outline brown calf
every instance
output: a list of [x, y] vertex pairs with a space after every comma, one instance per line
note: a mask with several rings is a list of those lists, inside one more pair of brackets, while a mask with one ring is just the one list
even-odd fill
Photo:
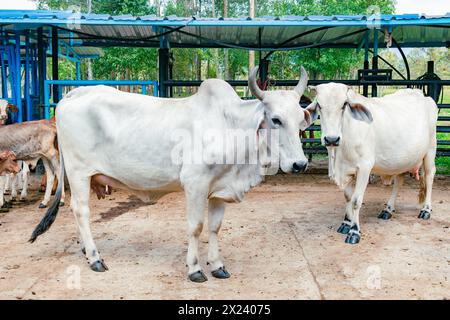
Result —
[[[47, 175], [47, 186], [44, 199], [38, 207], [45, 208], [50, 200], [51, 195], [51, 191], [56, 173], [59, 172], [59, 153], [57, 149], [57, 145], [56, 128], [55, 124], [47, 120], [41, 120], [15, 124], [4, 126], [0, 126], [0, 150], [11, 150], [15, 155], [18, 160], [23, 160], [29, 162], [37, 162], [38, 159], [42, 159]], [[3, 206], [3, 197], [0, 196], [0, 206]], [[63, 194], [61, 204], [65, 200]]]

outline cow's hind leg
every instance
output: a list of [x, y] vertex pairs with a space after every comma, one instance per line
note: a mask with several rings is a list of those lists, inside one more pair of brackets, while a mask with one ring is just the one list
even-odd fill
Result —
[[211, 268], [211, 273], [215, 278], [225, 279], [230, 277], [230, 275], [225, 268], [221, 260], [219, 251], [218, 238], [218, 233], [221, 226], [225, 208], [225, 204], [222, 200], [216, 199], [210, 199], [208, 209], [209, 217], [208, 215], [209, 238], [208, 265], [209, 264]]
[[28, 195], [27, 193], [28, 187], [28, 179], [30, 170], [29, 167], [28, 163], [24, 162], [23, 161], [22, 178], [22, 189], [20, 197], [20, 201], [25, 201]]
[[46, 208], [49, 202], [51, 197], [52, 187], [54, 182], [54, 178], [55, 176], [54, 171], [51, 165], [47, 159], [43, 158], [42, 160], [43, 162], [47, 178], [45, 193], [43, 201], [40, 203], [39, 208]]
[[199, 256], [198, 252], [199, 238], [203, 228], [204, 217], [204, 213], [206, 205], [207, 193], [199, 192], [199, 187], [193, 187], [191, 188], [186, 188], [187, 213], [188, 227], [188, 243], [187, 262], [189, 279], [194, 282], [202, 282], [207, 281], [207, 277], [203, 272], [199, 262]]
[[431, 200], [433, 183], [436, 170], [435, 163], [435, 157], [436, 151], [433, 147], [426, 155], [423, 162], [424, 173], [424, 177], [421, 178], [421, 191], [419, 195], [419, 200], [423, 205], [418, 217], [419, 218], [426, 220], [430, 218], [432, 209], [432, 205]]
[[344, 192], [344, 194], [346, 202], [346, 212], [344, 218], [344, 219], [341, 225], [337, 230], [337, 232], [342, 234], [346, 234], [350, 231], [351, 225], [351, 221], [349, 217], [351, 216], [352, 205], [351, 202], [351, 197], [353, 193], [353, 183], [351, 182], [345, 187]]
[[385, 207], [380, 213], [378, 216], [379, 219], [387, 220], [391, 218], [393, 213], [395, 212], [395, 203], [398, 193], [399, 190], [403, 184], [403, 175], [395, 175], [394, 180], [393, 187], [391, 195]]
[[78, 227], [81, 239], [84, 245], [83, 252], [85, 254], [91, 269], [97, 272], [103, 272], [109, 269], [101, 258], [94, 242], [90, 228], [89, 218], [90, 214], [89, 204], [90, 186], [90, 177], [84, 178], [79, 177], [75, 178], [71, 177], [69, 180], [71, 189], [71, 208], [74, 214]]
[[363, 198], [367, 185], [369, 181], [371, 169], [362, 167], [360, 167], [357, 173], [355, 187], [350, 203], [351, 204], [351, 208], [349, 217], [351, 221], [351, 227], [349, 231], [344, 243], [355, 244], [359, 243], [361, 237], [360, 235], [360, 231], [359, 214], [361, 206], [362, 206]]

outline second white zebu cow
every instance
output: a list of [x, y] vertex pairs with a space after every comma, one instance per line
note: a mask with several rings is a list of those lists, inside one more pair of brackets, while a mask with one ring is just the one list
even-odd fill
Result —
[[346, 243], [354, 244], [360, 242], [360, 231], [359, 214], [370, 173], [380, 175], [385, 182], [394, 179], [393, 192], [384, 209], [378, 216], [382, 219], [389, 219], [394, 211], [395, 200], [403, 178], [402, 173], [413, 172], [418, 178], [418, 171], [422, 167], [425, 175], [421, 177], [421, 190], [419, 194], [419, 202], [423, 205], [418, 218], [429, 219], [431, 211], [431, 198], [432, 186], [435, 173], [436, 135], [436, 126], [438, 111], [437, 105], [431, 97], [424, 97], [420, 90], [405, 89], [381, 98], [367, 98], [358, 94], [344, 84], [328, 83], [309, 88], [316, 94], [315, 99], [307, 108], [314, 120], [320, 112], [322, 135], [322, 142], [329, 150], [334, 151], [334, 158], [331, 162], [330, 174], [339, 187], [344, 190], [345, 198], [347, 203], [345, 218], [337, 232], [347, 234]]
[[[245, 101], [240, 99], [232, 87], [225, 81], [214, 79], [204, 81], [195, 95], [180, 99], [159, 98], [123, 92], [104, 86], [78, 88], [70, 92], [57, 106], [56, 117], [60, 150], [71, 190], [71, 207], [76, 217], [85, 253], [92, 270], [101, 272], [108, 269], [99, 254], [91, 234], [89, 222], [89, 204], [90, 182], [127, 190], [149, 201], [155, 201], [167, 193], [184, 190], [186, 197], [188, 228], [188, 247], [187, 258], [188, 274], [191, 281], [202, 282], [207, 280], [200, 264], [198, 253], [199, 236], [203, 229], [204, 211], [208, 207], [209, 246], [208, 261], [214, 277], [226, 278], [230, 277], [219, 255], [218, 237], [226, 202], [238, 202], [242, 200], [244, 193], [261, 181], [260, 165], [264, 164], [233, 163], [210, 160], [228, 156], [228, 152], [223, 153], [223, 142], [212, 139], [211, 131], [217, 131], [223, 136], [234, 130], [251, 130], [250, 145], [261, 148], [272, 145], [260, 134], [262, 128], [269, 130], [277, 129], [279, 140], [279, 150], [269, 149], [270, 156], [278, 156], [281, 169], [285, 172], [300, 172], [305, 170], [307, 163], [299, 137], [299, 130], [307, 127], [310, 123], [309, 114], [300, 108], [299, 102], [307, 83], [307, 75], [302, 67], [302, 76], [295, 90], [261, 91], [256, 84], [256, 68], [249, 77], [249, 87], [258, 100]], [[192, 142], [199, 145], [207, 157], [199, 162], [187, 160], [186, 153], [192, 151], [183, 149], [181, 157], [177, 156], [180, 150], [178, 139], [174, 140], [174, 136], [187, 138], [198, 134], [203, 138]], [[30, 241], [35, 241], [38, 236], [47, 230], [56, 217], [59, 206], [55, 203], [34, 231]], [[237, 150], [239, 157], [253, 149], [244, 143], [244, 150]], [[61, 183], [64, 179], [62, 170], [57, 191], [57, 199], [60, 195]], [[230, 151], [235, 150], [235, 145], [225, 147]], [[193, 148], [193, 157], [199, 156], [197, 150]]]

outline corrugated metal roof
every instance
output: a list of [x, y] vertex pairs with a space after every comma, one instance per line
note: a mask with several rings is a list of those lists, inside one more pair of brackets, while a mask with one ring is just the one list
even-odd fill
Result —
[[[284, 48], [288, 49], [311, 46], [332, 47], [359, 47], [366, 36], [372, 42], [372, 33], [368, 34], [366, 29], [376, 27], [391, 31], [394, 38], [402, 47], [425, 46], [448, 46], [450, 41], [450, 13], [432, 16], [419, 14], [385, 15], [376, 16], [362, 15], [300, 16], [265, 17], [217, 18], [181, 17], [174, 16], [158, 17], [153, 15], [136, 17], [129, 15], [112, 16], [107, 14], [87, 14], [68, 11], [26, 10], [0, 10], [0, 24], [7, 30], [24, 29], [35, 29], [41, 26], [56, 26], [60, 28], [60, 37], [72, 37], [80, 39], [77, 44], [91, 46], [110, 46], [115, 45], [160, 47], [158, 34], [172, 32], [165, 36], [171, 47], [230, 47], [262, 49], [266, 50]], [[379, 36], [380, 46], [383, 47], [384, 33], [380, 31]], [[304, 35], [288, 42], [286, 40], [302, 34]], [[177, 31], [172, 30], [179, 27]]]

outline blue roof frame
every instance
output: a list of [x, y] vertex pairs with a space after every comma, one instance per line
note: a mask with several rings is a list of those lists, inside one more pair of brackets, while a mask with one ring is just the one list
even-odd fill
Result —
[[188, 23], [192, 26], [296, 26], [356, 26], [367, 25], [368, 21], [375, 21], [383, 26], [426, 25], [450, 25], [450, 13], [439, 15], [409, 14], [382, 14], [378, 17], [367, 15], [343, 15], [321, 16], [297, 16], [263, 17], [252, 18], [248, 17], [234, 18], [207, 18], [170, 16], [166, 17], [159, 17], [154, 15], [144, 16], [121, 15], [117, 16], [112, 16], [108, 14], [88, 14], [69, 11], [33, 10], [0, 10], [0, 24], [42, 24], [63, 25], [78, 24], [126, 25], [135, 24], [133, 25], [182, 26]]
[[[406, 47], [449, 46], [450, 13], [432, 16], [420, 14], [383, 14], [379, 16], [361, 15], [301, 16], [262, 17], [216, 18], [182, 17], [173, 16], [163, 17], [152, 15], [135, 17], [131, 15], [87, 14], [70, 11], [38, 10], [0, 10], [0, 27], [13, 32], [26, 29], [32, 30], [42, 26], [48, 27], [53, 26], [59, 27], [64, 35], [71, 35], [70, 29], [74, 31], [78, 46], [138, 46], [159, 47], [159, 41], [142, 41], [142, 39], [155, 37], [171, 28], [181, 28], [183, 32], [173, 33], [166, 37], [172, 47], [188, 48], [203, 47], [240, 47], [248, 49], [264, 50], [277, 47], [277, 41], [281, 42], [303, 32], [320, 27], [328, 27], [333, 29], [302, 38], [284, 47], [286, 49], [299, 48], [321, 42], [321, 39], [331, 39], [329, 43], [320, 47], [340, 47], [356, 48], [361, 45], [363, 34], [337, 39], [336, 35], [344, 35], [353, 31], [375, 27], [388, 30], [393, 30], [401, 46]], [[77, 31], [97, 37], [88, 38], [76, 35]], [[258, 30], [262, 31], [262, 43], [255, 39]], [[382, 48], [383, 36], [381, 32], [378, 38]]]

